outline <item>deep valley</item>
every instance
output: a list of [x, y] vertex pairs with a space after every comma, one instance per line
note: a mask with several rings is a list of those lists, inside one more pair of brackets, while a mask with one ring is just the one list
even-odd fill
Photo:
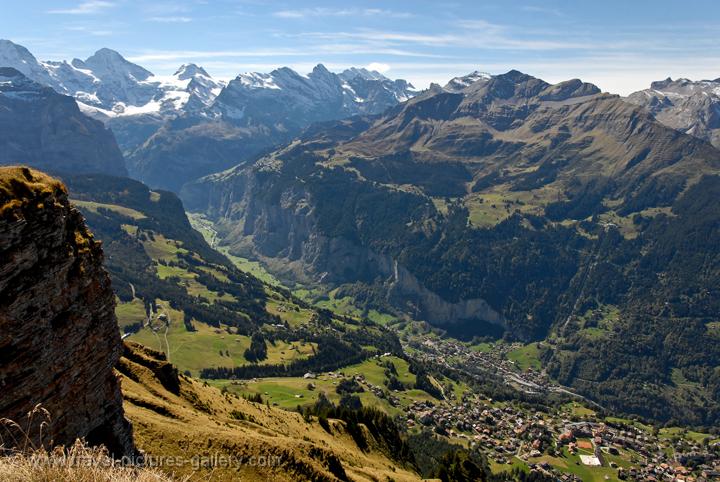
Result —
[[[505, 39], [509, 30], [483, 21], [458, 21], [456, 28], [474, 35], [413, 35], [349, 28], [341, 36], [270, 28], [262, 33], [283, 48], [164, 51], [135, 46], [126, 57], [108, 47], [69, 61], [41, 60], [19, 43], [0, 39], [0, 480], [72, 481], [195, 480], [524, 482], [632, 480], [700, 482], [720, 478], [720, 80], [665, 79], [621, 96], [578, 78], [548, 81], [512, 68], [493, 75], [476, 71], [422, 87], [388, 74], [394, 67], [434, 71], [456, 43], [493, 44], [510, 59], [520, 51], [581, 49], [570, 41], [533, 44]], [[391, 9], [317, 7], [249, 15], [266, 7], [245, 1], [241, 10], [202, 18], [208, 24], [239, 15], [262, 22], [324, 26], [330, 18], [345, 22], [411, 24], [425, 17], [423, 5], [404, 15]], [[179, 3], [168, 18], [156, 13], [144, 19], [168, 34], [179, 24], [191, 31], [198, 25], [188, 12], [209, 8], [208, 2]], [[333, 62], [352, 39], [370, 51], [347, 54], [436, 59], [419, 65]], [[50, 8], [44, 15], [91, 17], [102, 11], [137, 8], [118, 2], [83, 2], [74, 8]], [[307, 38], [322, 43], [322, 62], [273, 63]], [[214, 76], [207, 72], [238, 67], [225, 57], [269, 59], [251, 64], [257, 71]], [[222, 28], [196, 36], [198, 44], [239, 33]], [[525, 14], [566, 18], [551, 9], [525, 7]], [[79, 22], [64, 29], [72, 36], [87, 31]], [[405, 42], [440, 54], [400, 49]]]

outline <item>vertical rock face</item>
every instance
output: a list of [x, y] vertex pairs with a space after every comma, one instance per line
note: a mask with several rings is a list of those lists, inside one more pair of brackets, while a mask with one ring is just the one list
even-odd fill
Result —
[[[52, 419], [49, 429], [44, 429], [43, 443], [68, 444], [83, 436], [92, 444], [104, 443], [115, 456], [134, 453], [131, 425], [124, 419], [120, 387], [113, 369], [123, 350], [114, 313], [115, 301], [109, 278], [102, 266], [103, 250], [89, 232], [80, 213], [69, 204], [66, 189], [59, 181], [37, 171], [22, 167], [0, 167], [0, 415], [24, 424], [26, 414], [39, 404], [49, 411]], [[35, 443], [39, 442], [39, 431], [37, 426], [29, 431]]]
[[100, 122], [84, 115], [73, 98], [58, 93], [31, 80], [13, 68], [0, 67], [0, 164], [6, 165], [25, 164], [47, 171], [61, 173], [102, 173], [119, 176], [127, 175], [123, 157], [117, 145], [113, 133]]
[[[483, 299], [478, 297], [449, 302], [429, 289], [404, 266], [390, 255], [364, 246], [355, 239], [326, 233], [319, 227], [323, 219], [318, 214], [318, 201], [312, 192], [300, 186], [270, 184], [276, 181], [261, 169], [248, 168], [219, 173], [185, 185], [182, 192], [183, 201], [189, 209], [203, 210], [212, 218], [217, 220], [225, 242], [232, 247], [233, 253], [266, 260], [275, 260], [276, 274], [283, 278], [309, 283], [324, 283], [334, 286], [361, 281], [372, 283], [381, 279], [387, 292], [387, 302], [418, 318], [443, 326], [465, 320], [478, 320], [500, 326], [504, 324], [504, 318]], [[272, 191], [277, 195], [272, 198], [264, 194]]]

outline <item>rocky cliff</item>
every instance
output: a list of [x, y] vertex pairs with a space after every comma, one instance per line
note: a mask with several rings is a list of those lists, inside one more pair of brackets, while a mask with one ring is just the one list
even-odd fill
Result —
[[[504, 325], [503, 317], [479, 297], [448, 301], [428, 288], [394, 256], [366, 246], [352, 236], [324, 231], [319, 226], [323, 221], [319, 208], [315, 210], [318, 200], [310, 190], [295, 186], [271, 186], [262, 167], [257, 171], [248, 170], [240, 175], [223, 173], [186, 185], [183, 191], [183, 197], [189, 209], [202, 209], [207, 206], [211, 218], [216, 219], [225, 243], [237, 254], [263, 260], [281, 277], [287, 280], [338, 286], [345, 283], [363, 282], [367, 284], [380, 283], [386, 293], [385, 301], [420, 319], [425, 319], [440, 326], [463, 320], [478, 320], [497, 325]], [[269, 198], [266, 193], [276, 190], [275, 199]]]
[[[70, 444], [78, 437], [85, 437], [92, 444], [104, 443], [114, 455], [133, 453], [131, 426], [124, 418], [119, 383], [113, 369], [121, 354], [122, 348], [114, 312], [115, 301], [109, 278], [102, 265], [103, 251], [88, 230], [80, 213], [69, 203], [66, 189], [62, 183], [40, 172], [24, 167], [1, 167], [0, 172], [0, 416], [20, 422], [25, 421], [26, 414], [39, 404], [49, 411], [52, 420], [43, 437], [43, 443]], [[36, 428], [28, 431], [35, 444], [39, 443], [40, 431]]]

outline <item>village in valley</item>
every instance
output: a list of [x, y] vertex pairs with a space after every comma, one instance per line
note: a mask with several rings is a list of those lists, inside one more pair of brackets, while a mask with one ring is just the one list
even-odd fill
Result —
[[[380, 320], [399, 335], [403, 354], [379, 353], [358, 363], [328, 372], [307, 372], [304, 376], [206, 380], [210, 384], [238, 395], [260, 397], [269, 404], [290, 410], [315, 403], [322, 396], [337, 404], [354, 397], [364, 406], [376, 407], [390, 414], [409, 435], [427, 434], [467, 448], [485, 457], [495, 473], [515, 469], [540, 472], [560, 480], [668, 480], [699, 481], [720, 479], [720, 436], [672, 427], [656, 427], [635, 419], [616, 418], [614, 413], [551, 380], [543, 369], [539, 345], [502, 341], [459, 341], [420, 321]], [[267, 324], [265, 333], [285, 333], [293, 327], [301, 326], [311, 338], [327, 332], [339, 336], [338, 326], [311, 319], [297, 321], [309, 311], [289, 299], [278, 298], [272, 301], [272, 308], [284, 323]], [[157, 341], [159, 349], [169, 352], [181, 325], [175, 321], [182, 319], [181, 313], [175, 313], [161, 302], [156, 314], [153, 307], [144, 324], [151, 328], [132, 335]], [[269, 360], [285, 362], [304, 359], [317, 348], [310, 342], [285, 343], [275, 340], [267, 344]], [[221, 340], [234, 340], [243, 347], [250, 344], [250, 339], [215, 328], [213, 334]], [[175, 351], [172, 361], [195, 373], [208, 359], [199, 360], [197, 367], [186, 361], [182, 352]], [[223, 360], [228, 358], [228, 346], [219, 352]], [[210, 330], [198, 324], [197, 330]]]
[[[388, 378], [378, 377], [374, 372], [397, 372], [396, 367], [404, 366], [403, 360], [388, 353], [376, 356], [360, 365], [326, 373], [306, 373], [294, 386], [289, 379], [257, 379], [233, 382], [239, 393], [256, 390], [272, 404], [287, 407], [310, 403], [322, 392], [332, 399], [342, 392], [361, 396], [362, 403], [385, 407], [409, 434], [429, 433], [470, 449], [486, 457], [494, 471], [499, 472], [516, 468], [526, 471], [537, 471], [563, 481], [640, 480], [701, 482], [720, 479], [720, 438], [716, 435], [704, 434], [677, 428], [657, 428], [639, 421], [602, 415], [602, 410], [591, 403], [548, 381], [541, 370], [523, 366], [508, 358], [508, 353], [522, 345], [506, 344], [491, 350], [480, 350], [468, 344], [444, 338], [426, 339], [421, 344], [411, 343], [404, 348], [418, 359], [439, 364], [446, 370], [462, 370], [480, 379], [483, 373], [494, 373], [501, 376], [507, 386], [527, 394], [557, 393], [565, 397], [565, 402], [556, 407], [540, 406], [513, 399], [495, 400], [478, 390], [463, 388], [446, 380], [433, 380], [443, 395], [439, 398], [421, 396], [405, 387], [389, 388]], [[295, 394], [293, 400], [279, 399], [276, 391], [280, 386]]]
[[582, 407], [574, 404], [556, 413], [526, 411], [511, 404], [501, 407], [488, 400], [467, 398], [456, 404], [417, 402], [410, 407], [406, 423], [409, 428], [427, 427], [450, 438], [463, 440], [471, 447], [486, 455], [495, 467], [525, 466], [529, 469], [555, 475], [561, 480], [588, 480], [587, 475], [594, 475], [593, 480], [682, 480], [691, 481], [716, 480], [720, 475], [720, 441], [705, 446], [702, 441], [689, 439], [680, 434], [673, 436], [663, 436], [623, 421], [598, 421], [592, 416], [572, 416], [572, 409]]
[[537, 364], [514, 355], [528, 351], [528, 346], [501, 343], [477, 347], [447, 338], [425, 339], [420, 342], [411, 342], [407, 348], [417, 357], [440, 364], [449, 370], [457, 370], [478, 377], [499, 375], [506, 385], [524, 393], [545, 395], [553, 393], [568, 395], [573, 400], [556, 408], [540, 410], [518, 401], [495, 401], [480, 394], [466, 392], [457, 401], [450, 398], [440, 403], [417, 402], [410, 405], [406, 422], [410, 429], [427, 427], [452, 439], [458, 439], [487, 456], [493, 466], [499, 469], [517, 466], [554, 475], [560, 480], [648, 480], [699, 481], [720, 480], [720, 437], [676, 428], [659, 428], [633, 420], [602, 416], [602, 408], [564, 388], [551, 382]]

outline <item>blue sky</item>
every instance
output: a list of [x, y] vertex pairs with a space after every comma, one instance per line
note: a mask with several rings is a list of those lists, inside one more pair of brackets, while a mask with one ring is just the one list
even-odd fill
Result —
[[142, 1], [136, 0], [0, 0], [0, 36], [26, 46], [41, 60], [85, 58], [101, 47], [109, 47], [158, 74], [169, 74], [184, 62], [197, 62], [218, 78], [228, 78], [247, 70], [268, 71], [283, 64], [305, 73], [319, 62], [335, 71], [351, 66], [372, 66], [393, 78], [405, 78], [422, 87], [476, 70], [499, 73], [515, 68], [552, 82], [578, 77], [595, 83], [607, 91], [624, 94], [649, 86], [650, 81], [667, 77], [720, 78], [720, 4], [717, 0], [653, 1], [640, 0], [570, 1], [559, 0], [495, 1], [370, 1], [354, 2], [227, 0]]

